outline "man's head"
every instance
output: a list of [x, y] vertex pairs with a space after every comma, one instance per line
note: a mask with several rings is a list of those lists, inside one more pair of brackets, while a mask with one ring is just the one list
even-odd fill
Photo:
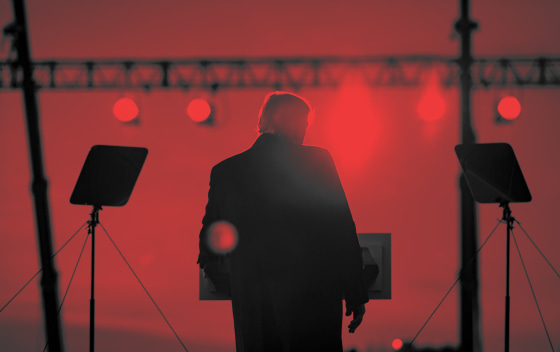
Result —
[[259, 113], [258, 133], [273, 133], [285, 137], [298, 144], [302, 144], [305, 137], [306, 131], [308, 124], [308, 118], [312, 110], [309, 102], [305, 99], [295, 94], [286, 92], [278, 91], [267, 94]]

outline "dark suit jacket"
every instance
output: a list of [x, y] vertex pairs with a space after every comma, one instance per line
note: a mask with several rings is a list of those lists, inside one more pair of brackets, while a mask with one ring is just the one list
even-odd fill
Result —
[[239, 235], [238, 246], [228, 255], [231, 265], [230, 280], [237, 352], [304, 351], [342, 351], [341, 331], [342, 327], [342, 297], [350, 306], [368, 302], [367, 292], [363, 283], [362, 258], [355, 227], [331, 154], [323, 148], [297, 145], [274, 134], [262, 134], [251, 148], [216, 165], [211, 171], [209, 197], [200, 237], [200, 249], [199, 262], [202, 267], [216, 258], [207, 247], [205, 237], [207, 228], [215, 221], [226, 220], [235, 226]]

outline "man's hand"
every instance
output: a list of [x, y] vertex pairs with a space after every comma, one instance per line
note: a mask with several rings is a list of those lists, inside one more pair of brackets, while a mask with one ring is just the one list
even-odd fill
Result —
[[347, 306], [346, 309], [346, 316], [349, 316], [353, 314], [353, 318], [349, 325], [348, 324], [349, 331], [350, 333], [354, 333], [357, 328], [361, 323], [363, 319], [366, 310], [365, 309], [365, 304], [355, 306], [351, 307]]

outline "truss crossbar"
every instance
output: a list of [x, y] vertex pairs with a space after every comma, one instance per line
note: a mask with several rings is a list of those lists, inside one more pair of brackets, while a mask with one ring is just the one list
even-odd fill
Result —
[[[338, 87], [351, 71], [361, 76], [365, 84], [371, 86], [416, 86], [423, 83], [435, 72], [442, 85], [446, 87], [459, 84], [459, 67], [456, 59], [421, 56], [404, 57], [338, 57], [294, 58], [228, 59], [159, 60], [110, 60], [88, 61], [52, 60], [33, 62], [33, 70], [36, 89], [104, 89], [137, 88], [149, 89], [162, 88], [200, 89], [249, 88], [297, 89], [305, 87]], [[472, 74], [475, 87], [506, 86], [533, 86], [560, 87], [560, 58], [512, 58], [478, 59], [473, 61]], [[0, 61], [0, 89], [19, 89], [22, 85], [22, 71], [15, 61]]]

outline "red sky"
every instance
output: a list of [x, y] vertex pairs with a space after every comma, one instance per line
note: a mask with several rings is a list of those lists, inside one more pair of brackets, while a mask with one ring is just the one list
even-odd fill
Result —
[[[190, 93], [173, 90], [152, 92], [41, 90], [38, 96], [55, 248], [59, 248], [89, 217], [90, 208], [69, 204], [70, 195], [89, 149], [96, 143], [147, 147], [150, 152], [128, 205], [121, 208], [105, 208], [100, 214], [101, 221], [190, 351], [233, 351], [234, 342], [231, 309], [227, 302], [199, 302], [198, 295], [197, 240], [207, 195], [210, 168], [219, 161], [249, 147], [254, 142], [257, 113], [267, 89], [218, 91], [218, 121], [214, 127], [199, 126], [188, 120], [184, 112]], [[393, 338], [412, 339], [457, 277], [459, 262], [457, 180], [460, 168], [452, 148], [459, 143], [458, 87], [440, 88], [447, 109], [439, 121], [421, 121], [416, 110], [425, 87], [359, 89], [347, 85], [339, 90], [316, 88], [299, 91], [316, 107], [317, 116], [305, 143], [327, 147], [333, 152], [359, 232], [391, 232], [393, 244], [393, 299], [368, 303], [365, 321], [355, 335], [343, 334], [344, 347], [368, 351], [389, 350]], [[33, 57], [37, 60], [55, 58], [93, 59], [178, 58], [349, 55], [458, 55], [458, 40], [453, 35], [453, 24], [458, 14], [458, 2], [449, 0], [251, 1], [81, 1], [61, 0], [48, 2], [28, 1], [28, 17]], [[473, 119], [479, 142], [506, 142], [512, 144], [534, 199], [530, 204], [512, 204], [513, 213], [555, 268], [560, 268], [556, 222], [559, 171], [560, 89], [528, 88], [518, 91], [523, 111], [518, 120], [506, 126], [494, 124], [494, 104], [501, 91], [481, 88], [473, 93]], [[20, 92], [2, 89], [0, 99], [0, 306], [4, 305], [38, 269], [38, 255], [31, 198], [29, 160]], [[100, 228], [96, 244], [97, 264], [96, 289], [97, 351], [110, 351], [117, 349], [181, 351], [180, 345]], [[560, 4], [554, 0], [525, 1], [473, 0], [472, 15], [481, 25], [473, 37], [475, 56], [559, 56]], [[483, 343], [488, 352], [503, 348], [505, 277], [505, 227], [501, 226], [481, 252], [480, 266]], [[42, 350], [44, 346], [39, 288], [36, 280], [0, 314], [0, 351]], [[549, 345], [518, 256], [512, 244], [511, 351], [548, 350]], [[518, 228], [515, 232], [554, 346], [560, 349], [560, 281]], [[89, 245], [79, 266], [62, 312], [67, 351], [85, 350], [89, 315]], [[417, 339], [418, 346], [458, 343], [458, 297], [456, 288]], [[57, 257], [60, 297], [65, 291], [86, 234], [84, 230]], [[126, 92], [140, 100], [141, 122], [138, 126], [123, 125], [111, 115], [114, 101]], [[479, 243], [490, 234], [502, 212], [497, 205], [479, 205]], [[11, 1], [0, 0], [0, 26], [11, 22]], [[348, 147], [362, 151], [356, 159], [349, 158]], [[0, 57], [7, 57], [7, 42]], [[347, 133], [355, 138], [339, 139]]]

